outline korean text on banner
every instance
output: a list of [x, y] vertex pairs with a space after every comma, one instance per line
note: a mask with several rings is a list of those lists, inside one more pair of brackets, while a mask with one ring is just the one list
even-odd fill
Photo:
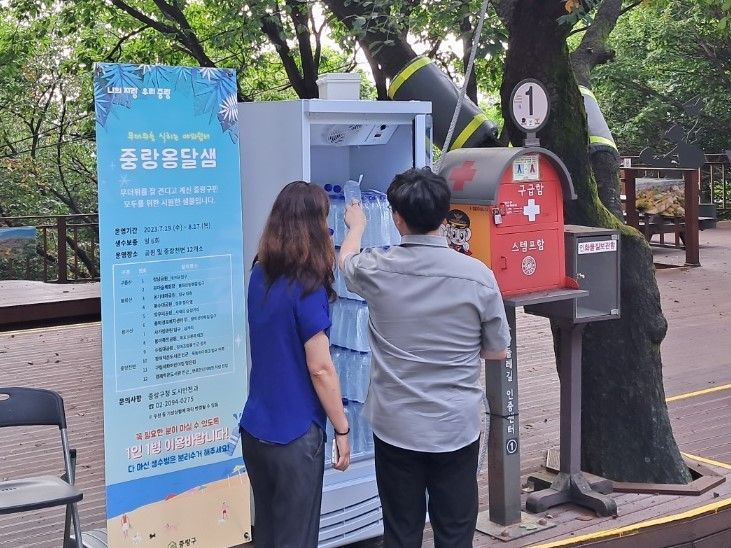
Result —
[[135, 546], [232, 546], [250, 540], [248, 481], [239, 450], [231, 457], [227, 452], [227, 439], [237, 427], [246, 392], [243, 250], [239, 162], [236, 78], [234, 70], [102, 63], [94, 67], [101, 260], [105, 461], [109, 547]]

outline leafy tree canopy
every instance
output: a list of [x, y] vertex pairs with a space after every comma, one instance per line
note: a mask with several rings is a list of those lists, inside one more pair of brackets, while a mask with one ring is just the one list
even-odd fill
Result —
[[[664, 133], [673, 122], [680, 122], [692, 140], [708, 153], [721, 152], [731, 145], [731, 106], [729, 100], [731, 85], [731, 28], [728, 23], [731, 5], [729, 1], [662, 0], [646, 3], [623, 16], [609, 39], [609, 45], [616, 53], [614, 61], [596, 68], [592, 76], [596, 92], [620, 150], [624, 154], [636, 154], [646, 146], [665, 148], [670, 144], [662, 142]], [[683, 105], [698, 95], [705, 105], [698, 120], [685, 112]]]

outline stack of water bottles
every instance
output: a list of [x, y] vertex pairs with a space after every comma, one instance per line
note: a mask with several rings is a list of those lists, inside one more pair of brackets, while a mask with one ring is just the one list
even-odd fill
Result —
[[359, 352], [336, 346], [332, 346], [331, 351], [332, 359], [339, 376], [343, 396], [347, 399], [363, 403], [367, 395], [370, 376], [370, 369], [371, 357], [370, 352]]
[[[355, 458], [362, 455], [372, 454], [374, 449], [374, 444], [371, 430], [367, 421], [362, 415], [363, 403], [343, 398], [343, 404], [350, 428], [351, 458]], [[327, 437], [327, 441], [325, 449], [325, 455], [326, 463], [331, 462], [332, 448], [332, 444], [334, 441], [334, 431], [332, 426], [328, 420], [326, 429]]]
[[365, 302], [361, 300], [353, 300], [345, 298], [339, 298], [331, 305], [331, 319], [330, 340], [331, 344], [360, 352], [366, 352], [370, 350], [368, 339], [369, 310]]
[[[361, 193], [361, 203], [367, 222], [361, 244], [363, 248], [380, 247], [388, 247], [400, 244], [401, 238], [393, 222], [386, 195], [380, 192], [371, 190]], [[340, 185], [325, 185], [325, 189], [330, 193], [331, 205], [328, 220], [328, 224], [335, 246], [342, 245], [347, 229], [344, 222], [345, 207], [348, 202]]]
[[[332, 305], [331, 312], [332, 324], [330, 334], [332, 359], [339, 375], [343, 396], [343, 402], [351, 430], [351, 455], [355, 457], [372, 453], [373, 441], [370, 426], [361, 413], [369, 385], [371, 356], [368, 338], [369, 313], [367, 305], [359, 295], [348, 291], [341, 272], [336, 268], [334, 289], [340, 298]], [[368, 223], [362, 240], [362, 248], [387, 247], [400, 244], [400, 236], [393, 222], [386, 195], [376, 191], [360, 191], [361, 181], [350, 180], [343, 185], [325, 185], [325, 189], [329, 194], [331, 202], [328, 224], [335, 246], [341, 246], [347, 232], [344, 220], [345, 206], [354, 199], [361, 202]], [[326, 458], [329, 462], [334, 435], [333, 427], [328, 423]]]
[[334, 283], [333, 288], [337, 295], [342, 298], [351, 300], [360, 301], [364, 300], [361, 296], [348, 290], [346, 285], [345, 280], [339, 268], [336, 268], [334, 272]]

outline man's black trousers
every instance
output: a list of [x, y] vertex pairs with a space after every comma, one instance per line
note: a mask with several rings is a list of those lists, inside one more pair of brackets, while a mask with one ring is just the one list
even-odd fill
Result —
[[460, 449], [448, 452], [433, 453], [408, 450], [393, 446], [374, 436], [376, 477], [383, 510], [384, 522], [384, 548], [421, 548], [427, 508], [434, 533], [435, 548], [468, 548], [472, 547], [478, 511], [478, 491], [476, 475], [479, 449], [479, 439]]

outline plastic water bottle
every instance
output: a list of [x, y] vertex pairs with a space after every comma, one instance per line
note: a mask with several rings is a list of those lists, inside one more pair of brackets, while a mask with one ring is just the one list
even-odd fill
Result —
[[366, 352], [361, 355], [360, 365], [360, 369], [361, 385], [362, 402], [365, 402], [367, 398], [369, 388], [370, 380], [371, 360], [371, 356], [370, 352]]
[[370, 247], [380, 247], [380, 228], [381, 222], [379, 206], [377, 198], [374, 194], [370, 194], [368, 199], [370, 215], [368, 221]]
[[338, 300], [339, 305], [338, 324], [339, 329], [338, 332], [338, 340], [337, 344], [342, 347], [347, 347], [347, 305], [345, 299]]
[[341, 301], [337, 300], [332, 306], [331, 317], [332, 326], [331, 327], [330, 338], [333, 345], [342, 346], [342, 327]]
[[233, 456], [235, 452], [239, 442], [240, 438], [240, 425], [239, 427], [240, 415], [238, 414], [233, 414], [233, 418], [236, 420], [235, 426], [232, 430], [227, 443], [227, 453], [229, 456]]
[[337, 225], [337, 197], [330, 196], [330, 209], [328, 217], [328, 226], [331, 231], [331, 235], [333, 240], [334, 245], [337, 245], [338, 230]]
[[355, 350], [359, 348], [358, 339], [359, 332], [358, 331], [358, 321], [359, 303], [348, 299], [346, 302], [348, 303], [348, 348]]
[[346, 317], [346, 306], [344, 300], [340, 299], [338, 302], [338, 328], [339, 326], [338, 335], [338, 339], [337, 343], [339, 346], [346, 347], [346, 334], [347, 330]]
[[342, 401], [344, 410], [348, 423], [350, 429], [351, 451], [351, 455], [355, 455], [354, 438], [354, 420], [353, 411], [350, 400], [344, 397]]
[[401, 244], [401, 235], [392, 218], [389, 221], [389, 225], [391, 233], [391, 237], [390, 238], [392, 246]]
[[338, 346], [331, 345], [330, 350], [331, 358], [338, 377], [342, 377], [341, 376], [339, 354], [340, 351]]
[[362, 174], [358, 181], [349, 180], [344, 184], [343, 189], [344, 196], [345, 202], [346, 207], [350, 205], [355, 201], [361, 204], [362, 200], [362, 196], [360, 184], [362, 180]]
[[342, 367], [344, 374], [344, 381], [343, 385], [345, 388], [345, 392], [344, 396], [348, 399], [352, 399], [354, 387], [354, 382], [358, 382], [353, 371], [352, 364], [351, 351], [347, 349], [343, 349], [341, 358], [342, 362]]
[[370, 350], [368, 337], [369, 325], [369, 309], [365, 303], [358, 303], [357, 316], [357, 346], [355, 349], [361, 352], [367, 352]]
[[332, 448], [334, 441], [334, 429], [332, 425], [329, 420], [326, 423], [326, 435], [325, 456], [325, 460], [326, 464], [332, 463]]
[[367, 194], [365, 194], [361, 203], [361, 205], [366, 221], [365, 229], [364, 230], [361, 241], [361, 248], [364, 249], [370, 247], [370, 233], [369, 210], [369, 203]]
[[349, 396], [349, 399], [359, 402], [363, 402], [364, 400], [363, 388], [362, 365], [362, 353], [358, 352], [353, 352], [352, 386], [353, 388], [352, 392]]
[[381, 215], [381, 233], [382, 245], [386, 246], [397, 245], [400, 243], [400, 239], [397, 241], [392, 241], [392, 232], [391, 227], [393, 224], [386, 195], [380, 194], [379, 197], [379, 204]]
[[338, 268], [335, 268], [333, 271], [334, 280], [333, 281], [333, 288], [335, 292], [339, 297], [342, 296], [341, 289], [341, 281], [340, 272]]
[[344, 198], [338, 196], [333, 199], [333, 206], [335, 211], [334, 216], [334, 237], [335, 235], [334, 241], [336, 246], [341, 246], [345, 235], [344, 212], [345, 203]]
[[364, 452], [369, 454], [374, 452], [374, 443], [372, 430], [366, 418], [361, 414], [362, 423], [362, 431], [364, 431]]
[[340, 363], [339, 364], [341, 375], [340, 379], [343, 396], [347, 398], [351, 397], [353, 378], [350, 370], [349, 357], [349, 351], [346, 349], [341, 349], [339, 356]]

